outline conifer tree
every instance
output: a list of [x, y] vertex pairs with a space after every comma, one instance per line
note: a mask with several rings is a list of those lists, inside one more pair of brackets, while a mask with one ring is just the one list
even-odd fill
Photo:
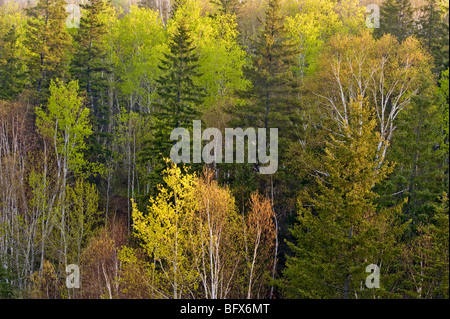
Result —
[[107, 47], [104, 38], [108, 31], [106, 23], [102, 19], [102, 15], [106, 14], [108, 3], [103, 0], [91, 0], [87, 3], [82, 5], [83, 10], [83, 14], [80, 19], [80, 24], [77, 32], [74, 37], [75, 43], [75, 51], [70, 70], [73, 77], [79, 81], [80, 89], [86, 90], [89, 103], [97, 122], [99, 131], [105, 131], [104, 127], [108, 118], [104, 100], [107, 89], [107, 76], [111, 71], [111, 66], [106, 59], [107, 55]]
[[201, 87], [196, 82], [200, 74], [198, 70], [199, 66], [198, 61], [198, 55], [190, 37], [187, 20], [187, 17], [183, 16], [177, 23], [175, 30], [169, 41], [169, 52], [165, 54], [158, 67], [163, 73], [157, 80], [158, 85], [157, 90], [159, 101], [154, 105], [155, 110], [151, 117], [153, 130], [152, 131], [153, 136], [146, 147], [142, 151], [141, 156], [144, 161], [153, 161], [154, 168], [153, 175], [157, 181], [161, 181], [159, 174], [164, 167], [163, 157], [169, 157], [171, 147], [174, 142], [170, 140], [170, 135], [173, 129], [181, 127], [188, 128], [192, 128], [193, 120], [199, 120], [201, 113], [199, 109], [205, 95]]
[[279, 167], [282, 167], [286, 154], [283, 150], [287, 150], [289, 142], [295, 138], [295, 123], [299, 120], [298, 115], [299, 102], [298, 98], [300, 81], [294, 74], [293, 68], [296, 64], [296, 60], [298, 52], [288, 35], [286, 30], [279, 0], [271, 0], [265, 16], [264, 27], [254, 44], [253, 61], [253, 67], [244, 67], [244, 74], [251, 82], [251, 86], [246, 90], [238, 93], [243, 102], [232, 106], [229, 110], [232, 116], [229, 124], [234, 127], [273, 128], [278, 128], [279, 142]]
[[31, 8], [27, 9], [28, 19], [26, 43], [28, 49], [32, 54], [28, 62], [29, 74], [32, 86], [43, 97], [47, 96], [51, 80], [57, 78], [64, 79], [67, 74], [68, 53], [71, 46], [71, 35], [66, 31], [65, 21], [67, 17], [64, 0], [39, 0], [36, 6]]
[[413, 18], [413, 9], [410, 0], [386, 0], [380, 7], [380, 28], [375, 29], [374, 34], [377, 38], [381, 38], [385, 34], [391, 34], [396, 37], [399, 42], [403, 41], [408, 37], [414, 34], [415, 26]]
[[264, 28], [255, 44], [253, 60], [253, 67], [245, 69], [245, 76], [253, 82], [251, 88], [241, 94], [245, 101], [245, 105], [234, 108], [233, 112], [237, 120], [235, 124], [265, 128], [279, 128], [281, 137], [287, 137], [291, 131], [292, 123], [292, 117], [298, 104], [299, 81], [295, 76], [292, 69], [296, 64], [295, 60], [298, 52], [288, 37], [284, 22], [279, 0], [271, 0], [265, 16]]
[[18, 36], [15, 26], [12, 26], [0, 41], [0, 99], [9, 100], [14, 99], [23, 88], [25, 84], [25, 77], [22, 60], [17, 56]]
[[434, 60], [436, 74], [438, 75], [448, 66], [449, 46], [448, 42], [449, 40], [449, 32], [448, 17], [446, 20], [445, 15], [449, 13], [443, 11], [439, 6], [438, 2], [435, 0], [428, 0], [426, 4], [419, 9], [420, 17], [418, 20], [419, 27], [417, 33], [418, 38], [421, 39], [423, 44], [431, 54], [433, 56]]
[[431, 299], [449, 299], [449, 217], [448, 195], [444, 192], [442, 202], [436, 205], [437, 211], [429, 224], [421, 224], [419, 228], [419, 236], [412, 241], [411, 249], [407, 251], [409, 256], [408, 261], [409, 275], [405, 282], [408, 294], [408, 297]]
[[[400, 209], [399, 205], [389, 209], [379, 209], [373, 201], [377, 196], [372, 188], [387, 176], [391, 168], [385, 163], [379, 168], [380, 158], [377, 154], [376, 147], [379, 133], [375, 132], [376, 121], [372, 110], [360, 98], [349, 104], [350, 112], [349, 124], [342, 127], [340, 132], [330, 133], [325, 151], [321, 156], [321, 165], [310, 172], [314, 176], [309, 187], [302, 192], [299, 198], [299, 209], [296, 223], [291, 232], [296, 241], [288, 243], [295, 256], [288, 257], [284, 274], [285, 292], [290, 298], [372, 298], [376, 295], [386, 297], [391, 289], [392, 280], [387, 273], [392, 261], [398, 251], [395, 242], [404, 229], [394, 224], [394, 218]], [[383, 276], [380, 289], [365, 290], [366, 267], [372, 263], [382, 267]]]
[[218, 12], [221, 14], [237, 14], [237, 13], [239, 9], [242, 4], [242, 1], [238, 0], [210, 0], [210, 2], [218, 7]]
[[403, 215], [406, 220], [411, 218], [412, 222], [405, 238], [409, 240], [417, 235], [417, 227], [422, 224], [427, 224], [432, 220], [443, 192], [448, 189], [448, 164], [446, 160], [445, 137], [442, 133], [441, 111], [437, 106], [439, 102], [431, 79], [422, 83], [421, 95], [414, 98], [409, 108], [399, 116], [398, 129], [392, 140], [390, 152], [387, 156], [388, 160], [396, 163], [394, 171], [387, 180], [380, 184], [376, 191], [381, 195], [379, 202], [382, 206], [387, 207], [394, 205], [407, 199], [407, 203], [403, 206]]
[[441, 121], [440, 119], [442, 129], [443, 141], [443, 148], [446, 154], [448, 164], [449, 150], [449, 68], [441, 73], [441, 78], [439, 84], [438, 94], [440, 102], [440, 113]]
[[[230, 110], [232, 118], [229, 123], [231, 127], [273, 128], [278, 128], [278, 170], [274, 176], [258, 175], [259, 189], [270, 197], [274, 206], [273, 215], [276, 224], [277, 222], [277, 213], [289, 206], [287, 193], [295, 189], [294, 185], [298, 184], [298, 180], [293, 180], [294, 175], [289, 172], [290, 168], [286, 160], [289, 146], [296, 138], [296, 126], [299, 121], [299, 102], [298, 98], [300, 82], [294, 73], [298, 51], [293, 41], [289, 38], [279, 0], [270, 0], [266, 12], [262, 30], [252, 47], [253, 52], [253, 67], [244, 68], [244, 74], [251, 82], [251, 86], [247, 90], [239, 92], [239, 96], [244, 102], [234, 105]], [[252, 167], [245, 164], [235, 170], [235, 177], [238, 181], [241, 176], [254, 176], [259, 169], [259, 162]], [[239, 188], [239, 192], [250, 192], [253, 186], [247, 183], [248, 189]], [[275, 249], [275, 266], [278, 252], [278, 245]], [[275, 270], [271, 275], [275, 276]]]

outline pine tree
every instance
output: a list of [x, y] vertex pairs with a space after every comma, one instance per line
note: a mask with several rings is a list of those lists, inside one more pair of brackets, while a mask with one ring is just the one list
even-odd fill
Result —
[[17, 55], [17, 47], [18, 35], [15, 26], [12, 26], [0, 41], [0, 99], [9, 100], [14, 99], [23, 88], [25, 84], [25, 74], [23, 68], [23, 62]]
[[[376, 147], [379, 133], [375, 132], [376, 122], [373, 111], [360, 98], [349, 104], [350, 121], [339, 132], [329, 134], [325, 151], [321, 156], [321, 167], [316, 167], [310, 172], [313, 177], [309, 187], [304, 190], [299, 197], [297, 223], [291, 231], [295, 241], [288, 244], [295, 256], [288, 257], [284, 277], [284, 290], [289, 298], [372, 298], [376, 295], [381, 296], [388, 296], [391, 289], [392, 279], [388, 274], [393, 259], [398, 251], [395, 245], [397, 238], [403, 231], [403, 227], [396, 226], [394, 222], [395, 214], [399, 212], [401, 206], [396, 206], [390, 209], [379, 209], [373, 201], [377, 196], [372, 187], [385, 178], [391, 169], [386, 163], [379, 166], [381, 159], [377, 154]], [[380, 289], [369, 290], [365, 289], [366, 267], [371, 264], [381, 266], [383, 274]]]
[[68, 53], [71, 47], [71, 38], [65, 27], [65, 21], [67, 17], [64, 0], [39, 0], [36, 6], [26, 10], [29, 17], [28, 21], [26, 43], [28, 49], [32, 54], [28, 63], [29, 75], [33, 86], [44, 100], [47, 95], [51, 80], [57, 78], [64, 79], [67, 74]]
[[380, 28], [375, 29], [374, 34], [377, 38], [381, 38], [385, 34], [391, 34], [396, 37], [399, 42], [403, 41], [408, 37], [414, 34], [414, 29], [415, 27], [413, 17], [413, 9], [410, 0], [386, 0], [380, 7]]

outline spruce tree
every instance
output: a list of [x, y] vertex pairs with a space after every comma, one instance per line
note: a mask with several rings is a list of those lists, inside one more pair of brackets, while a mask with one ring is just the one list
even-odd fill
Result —
[[289, 39], [285, 28], [279, 0], [271, 0], [265, 16], [264, 28], [260, 34], [254, 46], [253, 67], [245, 69], [245, 76], [251, 81], [252, 85], [249, 89], [241, 93], [241, 97], [245, 99], [244, 106], [240, 105], [233, 109], [236, 124], [253, 127], [268, 128], [279, 128], [279, 136], [286, 137], [291, 136], [293, 115], [298, 104], [299, 81], [295, 76], [293, 70], [298, 52], [293, 43]]
[[143, 149], [141, 153], [141, 158], [145, 161], [153, 162], [154, 170], [151, 178], [154, 177], [156, 182], [161, 182], [160, 174], [164, 166], [163, 157], [168, 158], [170, 154], [170, 149], [174, 142], [170, 140], [170, 135], [173, 129], [183, 127], [188, 129], [192, 128], [193, 120], [200, 120], [201, 113], [199, 108], [205, 96], [204, 90], [196, 83], [198, 78], [201, 74], [199, 72], [198, 55], [190, 37], [187, 18], [183, 16], [177, 23], [176, 28], [169, 40], [169, 52], [164, 54], [164, 58], [160, 62], [159, 68], [163, 73], [157, 80], [157, 92], [159, 97], [158, 101], [154, 104], [154, 112], [151, 116], [152, 126], [152, 139], [148, 142], [148, 146]]
[[99, 131], [105, 131], [108, 120], [107, 109], [105, 105], [105, 97], [107, 93], [108, 85], [107, 77], [111, 70], [111, 66], [107, 59], [107, 47], [104, 38], [108, 31], [107, 26], [101, 16], [106, 14], [108, 3], [102, 0], [90, 0], [88, 3], [81, 5], [83, 9], [81, 18], [79, 28], [74, 36], [75, 44], [75, 50], [70, 69], [72, 77], [79, 81], [80, 88], [86, 91], [89, 104], [97, 121]]
[[[297, 181], [292, 180], [293, 174], [288, 173], [287, 154], [290, 144], [296, 140], [296, 128], [299, 123], [299, 104], [300, 80], [294, 73], [294, 69], [299, 52], [287, 32], [279, 0], [270, 0], [265, 15], [263, 27], [256, 40], [252, 45], [252, 67], [244, 67], [244, 74], [251, 82], [251, 86], [247, 89], [238, 93], [243, 102], [232, 106], [229, 110], [232, 119], [229, 123], [230, 127], [274, 128], [278, 128], [278, 170], [274, 178], [261, 176], [257, 177], [261, 182], [262, 192], [271, 194], [272, 198], [288, 198], [286, 193], [295, 189], [294, 185]], [[246, 166], [255, 174], [259, 169], [259, 163], [253, 167]], [[275, 204], [281, 204], [274, 200]], [[277, 209], [282, 210], [278, 205]], [[288, 206], [283, 203], [284, 207]]]
[[390, 151], [387, 155], [387, 159], [396, 163], [394, 171], [387, 180], [380, 184], [376, 191], [381, 195], [378, 201], [381, 206], [388, 207], [397, 204], [406, 200], [403, 210], [404, 220], [413, 220], [404, 239], [409, 241], [417, 235], [417, 227], [422, 224], [428, 224], [433, 219], [442, 195], [448, 188], [448, 157], [445, 147], [445, 136], [442, 132], [442, 111], [439, 107], [439, 97], [436, 93], [432, 77], [422, 83], [421, 94], [413, 99], [410, 107], [406, 109], [404, 113], [400, 114], [396, 133], [392, 140]]
[[374, 36], [381, 38], [385, 34], [391, 34], [396, 37], [399, 42], [403, 41], [408, 37], [414, 34], [415, 26], [413, 16], [413, 9], [410, 0], [386, 0], [380, 7], [380, 28], [374, 29]]
[[109, 31], [105, 19], [111, 4], [106, 0], [91, 0], [86, 3], [81, 5], [82, 9], [82, 14], [80, 21], [79, 28], [74, 30], [74, 51], [73, 58], [70, 65], [70, 73], [73, 79], [78, 81], [81, 90], [84, 90], [86, 94], [86, 101], [93, 117], [92, 122], [95, 133], [89, 138], [87, 155], [91, 161], [104, 163], [109, 155], [109, 151], [107, 147], [109, 135], [109, 127], [111, 114], [108, 102], [108, 77], [112, 71], [112, 64], [107, 60], [108, 48], [105, 38]]
[[33, 88], [40, 94], [41, 99], [45, 100], [49, 93], [48, 89], [52, 79], [59, 78], [64, 79], [67, 75], [68, 54], [71, 47], [71, 37], [66, 29], [65, 22], [67, 18], [67, 13], [65, 9], [66, 4], [64, 0], [39, 0], [36, 6], [25, 10], [29, 16], [27, 28], [26, 46], [32, 54], [28, 62], [29, 77]]
[[448, 55], [449, 57], [449, 30], [448, 19], [445, 18], [445, 14], [440, 7], [437, 0], [428, 0], [426, 4], [420, 8], [420, 17], [418, 20], [419, 27], [417, 31], [417, 36], [421, 41], [426, 49], [430, 52], [434, 59], [435, 69], [436, 76], [448, 67], [449, 60]]
[[14, 99], [23, 88], [25, 84], [25, 74], [23, 70], [23, 62], [17, 55], [18, 42], [17, 44], [18, 36], [15, 26], [12, 26], [0, 41], [0, 99], [9, 100]]
[[172, 20], [175, 16], [179, 8], [186, 4], [186, 0], [174, 0], [171, 4], [170, 13], [170, 17]]
[[443, 200], [437, 206], [437, 211], [430, 223], [419, 225], [419, 235], [413, 240], [407, 253], [408, 258], [407, 271], [408, 276], [403, 284], [405, 287], [407, 297], [430, 299], [449, 299], [449, 216], [448, 195], [444, 193]]
[[210, 2], [218, 7], [218, 12], [221, 14], [237, 14], [242, 3], [240, 0], [210, 0]]
[[[377, 196], [372, 187], [385, 178], [391, 169], [385, 162], [380, 168], [380, 158], [377, 154], [376, 148], [379, 133], [375, 131], [376, 123], [374, 112], [361, 98], [349, 104], [349, 122], [339, 132], [329, 133], [325, 150], [320, 159], [320, 167], [314, 167], [310, 172], [312, 178], [308, 187], [299, 196], [297, 222], [291, 231], [295, 241], [288, 244], [294, 255], [288, 258], [284, 272], [283, 286], [288, 298], [368, 298], [394, 296], [390, 293], [396, 274], [389, 275], [389, 269], [400, 250], [396, 243], [405, 226], [396, 225], [395, 218], [401, 207], [397, 205], [389, 209], [378, 208], [374, 201]], [[371, 264], [381, 266], [382, 277], [380, 289], [365, 289], [366, 267]]]

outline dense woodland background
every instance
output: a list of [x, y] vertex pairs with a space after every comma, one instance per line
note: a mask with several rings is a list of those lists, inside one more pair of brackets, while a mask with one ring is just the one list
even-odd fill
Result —
[[[91, 1], [82, 5], [79, 28], [71, 28], [65, 0], [11, 1], [0, 0], [0, 298], [449, 298], [449, 221], [448, 217], [449, 113], [449, 34], [448, 1], [430, 0], [417, 1], [401, 0], [371, 1], [343, 0], [195, 0]], [[259, 175], [259, 164], [174, 165], [167, 160], [171, 144], [169, 133], [174, 127], [192, 128], [192, 120], [202, 119], [204, 128], [246, 127], [279, 128], [279, 171], [272, 175]], [[381, 5], [380, 29], [367, 29], [365, 7], [369, 2]], [[381, 269], [380, 289], [368, 289], [365, 284], [368, 264], [377, 264]], [[80, 265], [81, 288], [66, 289], [67, 264]]]

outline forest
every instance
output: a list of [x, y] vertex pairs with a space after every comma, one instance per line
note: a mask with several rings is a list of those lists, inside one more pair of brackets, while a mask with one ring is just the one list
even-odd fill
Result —
[[[449, 299], [449, 2], [444, 0], [0, 0], [0, 299]], [[277, 146], [259, 141], [265, 151], [277, 152], [277, 172], [264, 174], [266, 153], [250, 162], [250, 134], [240, 157], [236, 137], [235, 160], [220, 160], [226, 145], [212, 147], [207, 135], [225, 133], [230, 128], [263, 130], [278, 129]], [[198, 137], [204, 153], [213, 160], [177, 163], [172, 156], [174, 128]], [[199, 122], [205, 130], [201, 139], [192, 125]], [[188, 144], [187, 152], [195, 155], [195, 145]], [[380, 11], [365, 9], [372, 4]]]

